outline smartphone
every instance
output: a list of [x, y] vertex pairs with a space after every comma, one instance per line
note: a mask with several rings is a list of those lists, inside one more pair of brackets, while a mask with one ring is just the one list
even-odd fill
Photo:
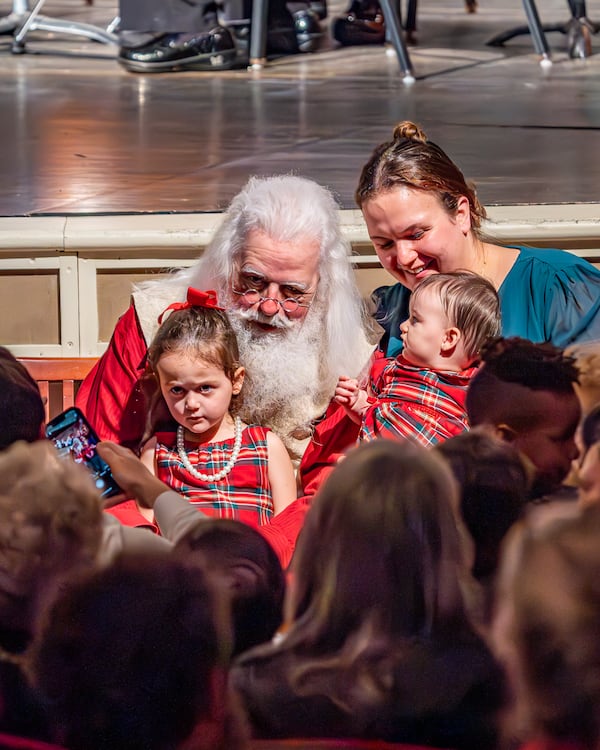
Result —
[[103, 497], [109, 497], [122, 492], [111, 473], [110, 467], [98, 454], [96, 448], [99, 439], [82, 412], [76, 407], [72, 407], [53, 418], [46, 426], [46, 437], [52, 441], [58, 450], [61, 456], [82, 464], [90, 471], [96, 487]]

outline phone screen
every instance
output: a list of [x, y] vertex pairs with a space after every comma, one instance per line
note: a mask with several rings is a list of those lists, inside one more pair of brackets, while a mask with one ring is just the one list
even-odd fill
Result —
[[82, 463], [90, 472], [96, 487], [103, 497], [109, 497], [121, 492], [111, 473], [110, 467], [98, 454], [96, 448], [99, 439], [79, 409], [71, 408], [54, 418], [46, 427], [46, 435], [54, 444], [62, 457], [71, 459], [76, 463]]

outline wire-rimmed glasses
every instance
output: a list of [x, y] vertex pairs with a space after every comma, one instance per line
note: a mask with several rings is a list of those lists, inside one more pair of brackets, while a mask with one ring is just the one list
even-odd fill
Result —
[[262, 296], [258, 290], [250, 289], [243, 291], [232, 288], [233, 293], [241, 297], [248, 306], [252, 306], [258, 303], [259, 304], [269, 301], [275, 302], [287, 314], [292, 314], [300, 308], [309, 308], [312, 303], [303, 303], [298, 299], [294, 297], [288, 297], [281, 300], [276, 298]]

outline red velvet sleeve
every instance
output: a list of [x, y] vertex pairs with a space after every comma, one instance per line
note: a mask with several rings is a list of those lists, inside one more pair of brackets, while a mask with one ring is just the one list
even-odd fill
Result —
[[83, 411], [102, 440], [110, 440], [137, 449], [144, 430], [146, 411], [145, 403], [140, 385], [140, 379], [144, 371], [147, 348], [133, 304], [118, 321], [107, 349], [98, 362], [81, 384], [75, 399], [76, 405]]
[[274, 516], [268, 524], [256, 528], [271, 545], [276, 553], [284, 570], [288, 566], [295, 548], [297, 538], [304, 522], [305, 516], [309, 508], [309, 502], [310, 498], [300, 497], [293, 502], [278, 514]]
[[316, 427], [313, 437], [305, 452], [300, 465], [300, 474], [304, 495], [289, 505], [280, 513], [274, 516], [270, 523], [257, 529], [272, 545], [284, 568], [288, 566], [295, 548], [297, 537], [301, 529], [312, 498], [322, 483], [333, 469], [341, 455], [356, 443], [360, 426], [349, 418], [343, 408], [332, 400], [324, 417]]
[[320, 486], [335, 467], [339, 458], [351, 447], [355, 445], [359, 434], [360, 426], [348, 417], [343, 408], [336, 403], [331, 401], [324, 418], [317, 424], [312, 438], [304, 454], [300, 464], [300, 473], [301, 485], [305, 494], [311, 496], [315, 494]]

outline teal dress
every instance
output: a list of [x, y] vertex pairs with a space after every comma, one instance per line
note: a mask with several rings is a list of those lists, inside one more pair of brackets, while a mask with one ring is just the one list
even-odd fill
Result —
[[[502, 336], [517, 336], [537, 342], [550, 342], [562, 348], [575, 342], [600, 341], [600, 270], [585, 260], [565, 251], [516, 246], [520, 253], [499, 289], [502, 319]], [[380, 287], [374, 291], [373, 298], [377, 306], [375, 318], [385, 330], [379, 346], [387, 357], [395, 357], [401, 350], [400, 325], [408, 316], [409, 289], [398, 283], [392, 286]]]

